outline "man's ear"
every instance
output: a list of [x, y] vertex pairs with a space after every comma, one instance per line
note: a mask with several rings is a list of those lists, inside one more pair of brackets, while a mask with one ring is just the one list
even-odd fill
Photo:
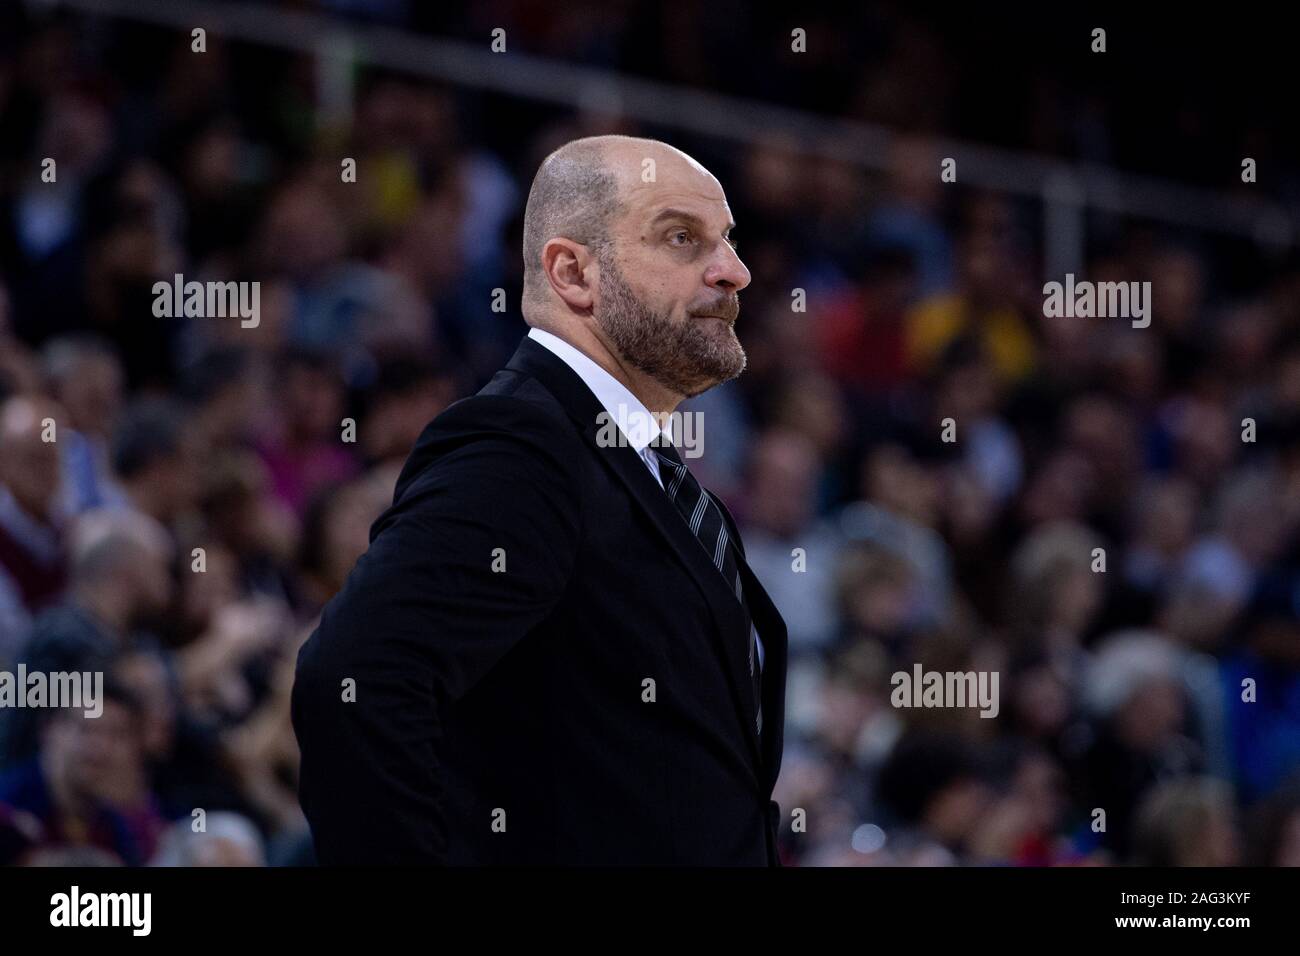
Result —
[[590, 312], [593, 307], [597, 264], [587, 247], [570, 239], [558, 237], [551, 239], [544, 245], [541, 256], [543, 270], [550, 287], [575, 312]]

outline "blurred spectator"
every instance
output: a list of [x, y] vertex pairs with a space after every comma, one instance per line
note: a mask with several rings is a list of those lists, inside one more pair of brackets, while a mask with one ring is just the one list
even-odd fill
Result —
[[102, 714], [94, 719], [75, 709], [59, 709], [44, 713], [37, 756], [0, 773], [0, 803], [11, 814], [23, 814], [37, 824], [17, 861], [25, 854], [50, 847], [87, 845], [112, 854], [128, 865], [142, 865], [153, 851], [164, 824], [144, 780], [140, 746], [139, 713], [136, 704], [124, 691], [105, 681]]
[[201, 444], [209, 455], [244, 446], [257, 435], [266, 415], [265, 404], [268, 399], [268, 370], [263, 356], [247, 348], [236, 346], [213, 346], [184, 368], [181, 392], [191, 411], [189, 424], [201, 437]]
[[343, 444], [345, 399], [344, 384], [334, 361], [325, 352], [298, 348], [285, 353], [278, 366], [278, 415], [270, 431], [260, 439], [259, 451], [269, 470], [274, 494], [299, 516], [303, 513], [312, 494], [328, 483], [344, 480], [355, 474], [358, 468], [356, 460]]
[[1248, 799], [1262, 797], [1300, 768], [1300, 575], [1292, 568], [1282, 566], [1261, 580], [1241, 620], [1239, 642], [1222, 662], [1222, 693], [1227, 709], [1234, 778]]
[[824, 644], [834, 635], [832, 587], [841, 544], [831, 524], [816, 520], [816, 484], [819, 460], [816, 446], [802, 433], [778, 427], [759, 437], [753, 448], [747, 502], [746, 559], [781, 610], [786, 622], [792, 654]]
[[863, 500], [847, 506], [840, 515], [841, 532], [851, 541], [871, 543], [904, 559], [919, 580], [914, 625], [937, 624], [944, 616], [951, 597], [951, 573], [948, 549], [934, 527], [938, 520], [940, 485], [937, 474], [927, 467], [927, 463], [903, 443], [884, 442], [869, 451], [863, 462]]
[[1229, 787], [1221, 781], [1210, 778], [1192, 778], [1163, 784], [1149, 793], [1140, 806], [1134, 826], [1134, 864], [1144, 866], [1166, 867], [1173, 866], [1239, 866], [1239, 838], [1234, 817], [1233, 796]]
[[195, 831], [193, 821], [182, 820], [168, 828], [164, 834], [158, 851], [148, 863], [153, 866], [187, 866], [257, 867], [266, 865], [266, 858], [260, 834], [251, 822], [235, 814], [220, 812], [205, 816], [203, 830]]
[[113, 480], [109, 451], [114, 426], [124, 399], [123, 370], [115, 352], [104, 340], [90, 336], [74, 335], [49, 342], [43, 351], [44, 371], [52, 393], [66, 411], [67, 421], [59, 440], [66, 512], [76, 515], [86, 510], [123, 502], [123, 496]]
[[1102, 547], [1101, 539], [1082, 526], [1065, 522], [1043, 525], [1024, 539], [1011, 559], [1011, 588], [1008, 598], [1013, 639], [1034, 644], [1058, 660], [1072, 681], [1082, 680], [1080, 670], [1084, 665], [1082, 647], [1094, 617], [1101, 606], [1105, 578], [1092, 569], [1098, 560], [1094, 550]]
[[268, 469], [256, 455], [249, 451], [233, 450], [214, 459], [206, 475], [200, 504], [205, 526], [211, 530], [204, 543], [211, 548], [221, 547], [235, 563], [236, 584], [241, 591], [289, 600], [292, 584], [286, 569], [297, 541], [298, 525], [296, 516], [271, 494], [271, 480]]
[[368, 462], [402, 464], [427, 424], [458, 396], [458, 386], [453, 376], [430, 361], [413, 356], [388, 359], [380, 364], [374, 384], [369, 390], [367, 408], [360, 420], [358, 436]]
[[957, 863], [994, 797], [979, 758], [954, 735], [918, 734], [901, 738], [880, 772], [879, 791], [881, 800], [899, 826], [890, 839], [903, 865], [952, 865]]
[[[74, 529], [71, 560], [71, 580], [67, 599], [37, 617], [17, 657], [32, 673], [106, 671], [118, 653], [144, 638], [139, 629], [155, 622], [170, 603], [172, 546], [164, 529], [150, 517], [126, 511], [97, 511], [81, 516]], [[31, 709], [16, 708], [0, 711], [0, 752], [8, 762], [26, 759], [35, 751], [37, 718]]]
[[188, 518], [196, 502], [198, 491], [197, 467], [200, 454], [197, 435], [179, 403], [166, 399], [151, 398], [138, 400], [126, 409], [113, 435], [112, 458], [115, 473], [124, 493], [128, 506], [156, 520], [173, 531], [183, 519]]
[[960, 336], [968, 337], [987, 350], [1002, 384], [1013, 384], [1024, 380], [1034, 369], [1036, 349], [1018, 297], [1021, 278], [1015, 273], [1016, 263], [1008, 231], [1006, 208], [989, 203], [982, 208], [990, 215], [987, 223], [976, 220], [962, 237], [958, 256], [960, 280], [955, 291], [940, 293], [920, 301], [908, 314], [906, 347], [909, 365], [918, 372], [926, 372], [941, 352]]
[[1188, 703], [1178, 650], [1162, 636], [1144, 633], [1115, 634], [1102, 646], [1089, 666], [1085, 698], [1091, 712], [1099, 719], [1097, 735], [1081, 757], [1080, 775], [1090, 806], [1105, 811], [1106, 828], [1100, 842], [1123, 858], [1130, 850], [1131, 831], [1141, 796], [1150, 788], [1161, 782], [1198, 773], [1204, 769], [1204, 751], [1187, 733]]
[[821, 364], [840, 384], [866, 396], [878, 396], [907, 383], [907, 374], [903, 318], [913, 284], [914, 266], [907, 254], [895, 249], [882, 249], [864, 260], [858, 281], [830, 299], [818, 313], [820, 317], [817, 332]]
[[27, 631], [32, 615], [57, 600], [65, 583], [64, 512], [57, 506], [61, 480], [58, 436], [59, 408], [46, 400], [17, 397], [0, 404], [0, 667], [13, 658], [17, 643]]

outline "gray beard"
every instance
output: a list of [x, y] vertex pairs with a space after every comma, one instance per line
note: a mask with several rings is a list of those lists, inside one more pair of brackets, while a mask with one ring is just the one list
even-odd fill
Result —
[[737, 377], [746, 367], [746, 356], [732, 325], [708, 318], [688, 318], [680, 323], [647, 307], [628, 285], [610, 254], [603, 252], [597, 255], [601, 268], [600, 288], [601, 306], [593, 317], [627, 363], [650, 377], [665, 389], [691, 398], [721, 383]]

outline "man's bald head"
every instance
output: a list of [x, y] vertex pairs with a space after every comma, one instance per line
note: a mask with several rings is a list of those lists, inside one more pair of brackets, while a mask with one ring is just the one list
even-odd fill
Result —
[[542, 163], [532, 183], [526, 205], [523, 231], [524, 301], [539, 301], [546, 285], [542, 261], [542, 250], [548, 240], [555, 237], [567, 238], [598, 251], [609, 244], [611, 224], [620, 207], [622, 189], [619, 177], [611, 165], [610, 147], [614, 141], [651, 143], [656, 141], [609, 135], [588, 137], [571, 141], [552, 152]]

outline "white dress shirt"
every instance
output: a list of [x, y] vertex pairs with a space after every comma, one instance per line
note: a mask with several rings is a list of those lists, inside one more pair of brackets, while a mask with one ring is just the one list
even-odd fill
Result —
[[[662, 433], [671, 443], [671, 418], [665, 421], [665, 427], [660, 428], [657, 419], [631, 391], [592, 359], [567, 342], [551, 333], [535, 327], [530, 329], [528, 336], [560, 358], [581, 378], [623, 433], [629, 445], [634, 448], [658, 483], [663, 487], [658, 460], [650, 445]], [[762, 642], [755, 633], [759, 665], [763, 667], [764, 653]]]
[[630, 390], [584, 353], [553, 334], [533, 327], [527, 335], [556, 355], [575, 371], [601, 403], [659, 483], [663, 487], [658, 460], [650, 446], [661, 433], [671, 441], [671, 419], [666, 421], [667, 429], [659, 428], [656, 418]]

